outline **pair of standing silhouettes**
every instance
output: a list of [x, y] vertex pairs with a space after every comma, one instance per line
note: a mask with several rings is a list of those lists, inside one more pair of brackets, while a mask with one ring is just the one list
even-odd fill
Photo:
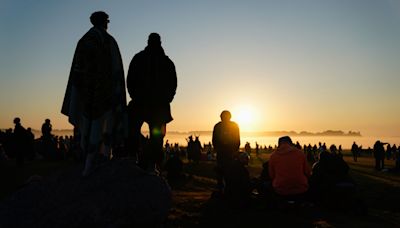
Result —
[[[120, 143], [128, 137], [125, 145], [135, 156], [140, 153], [139, 160], [141, 166], [151, 172], [156, 172], [156, 165], [162, 162], [162, 149], [163, 141], [166, 131], [166, 124], [172, 121], [170, 106], [175, 94], [177, 85], [177, 78], [174, 64], [165, 54], [161, 44], [161, 37], [156, 33], [151, 33], [148, 38], [148, 44], [146, 48], [134, 56], [130, 64], [127, 79], [127, 87], [131, 100], [127, 108], [126, 104], [124, 72], [121, 55], [116, 41], [107, 31], [109, 20], [108, 14], [100, 11], [92, 13], [90, 20], [93, 26], [78, 42], [72, 64], [62, 109], [62, 113], [68, 116], [70, 124], [77, 128], [81, 138], [81, 147], [87, 155], [83, 175], [87, 175], [93, 170], [92, 166], [96, 155], [103, 150], [107, 157], [111, 147]], [[142, 135], [140, 131], [144, 122], [148, 123], [150, 132], [150, 140], [147, 147], [142, 146]], [[128, 117], [126, 122], [126, 112]]]

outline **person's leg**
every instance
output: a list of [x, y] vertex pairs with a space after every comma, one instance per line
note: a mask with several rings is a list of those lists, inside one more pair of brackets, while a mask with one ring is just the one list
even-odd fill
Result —
[[152, 123], [150, 125], [149, 123], [150, 133], [150, 142], [149, 149], [145, 155], [145, 159], [149, 170], [153, 170], [154, 169], [157, 164], [159, 168], [160, 167], [161, 167], [163, 160], [164, 157], [163, 152], [163, 139], [166, 133], [166, 124], [160, 123], [162, 124]]
[[133, 156], [133, 158], [137, 161], [142, 160], [142, 159], [139, 152], [142, 145], [141, 144], [141, 129], [144, 122], [138, 110], [134, 108], [132, 104], [130, 103], [128, 107], [128, 134], [127, 147], [128, 155]]

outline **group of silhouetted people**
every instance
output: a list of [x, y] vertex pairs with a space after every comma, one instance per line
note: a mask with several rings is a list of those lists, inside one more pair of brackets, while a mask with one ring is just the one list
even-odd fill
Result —
[[63, 160], [71, 158], [71, 159], [78, 160], [82, 155], [79, 150], [79, 146], [76, 142], [76, 138], [71, 135], [59, 136], [52, 134], [52, 126], [49, 119], [46, 119], [42, 126], [42, 136], [35, 139], [35, 136], [30, 128], [23, 127], [20, 117], [16, 117], [14, 121], [15, 126], [14, 129], [8, 129], [4, 132], [0, 131], [0, 160], [4, 160], [15, 159], [18, 166], [23, 165], [26, 160], [30, 161], [37, 160]]
[[[155, 32], [149, 35], [145, 49], [134, 56], [129, 66], [126, 85], [131, 100], [127, 106], [125, 97], [126, 91], [122, 58], [116, 41], [107, 31], [110, 20], [105, 12], [99, 11], [94, 13], [89, 17], [93, 27], [79, 40], [75, 52], [62, 108], [62, 113], [68, 116], [69, 121], [79, 133], [81, 137], [80, 145], [86, 156], [83, 176], [88, 176], [93, 170], [93, 166], [101, 148], [106, 148], [110, 151], [118, 145], [124, 144], [131, 155], [136, 159], [139, 166], [150, 173], [157, 174], [163, 161], [163, 139], [166, 133], [166, 124], [172, 121], [170, 106], [175, 94], [177, 85], [177, 78], [174, 64], [165, 53], [161, 45], [161, 36]], [[149, 140], [141, 134], [141, 128], [144, 122], [148, 123], [150, 136]]]

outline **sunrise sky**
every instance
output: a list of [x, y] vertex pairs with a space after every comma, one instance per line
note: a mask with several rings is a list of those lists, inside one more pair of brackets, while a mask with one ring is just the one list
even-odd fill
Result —
[[168, 130], [180, 131], [201, 130], [212, 130], [222, 110], [227, 109], [232, 111], [234, 120], [238, 121], [242, 130], [253, 131], [293, 130], [298, 131], [349, 130], [360, 131], [365, 135], [400, 135], [400, 0], [373, 0], [303, 1], [299, 0], [197, 1], [107, 1], [99, 0], [93, 1], [71, 0], [65, 1], [43, 0], [3, 0], [0, 6], [0, 128], [12, 127], [13, 117], [20, 116], [24, 126], [39, 129], [45, 118], [51, 118], [54, 129], [73, 128], [60, 112], [72, 59], [77, 41], [91, 26], [89, 17], [92, 12], [102, 10], [110, 15], [109, 33], [117, 40], [123, 57], [125, 73], [134, 54], [144, 49], [149, 32], [157, 32], [161, 35], [164, 49], [176, 66], [178, 77], [178, 87], [176, 96], [172, 104], [173, 122], [168, 125]]

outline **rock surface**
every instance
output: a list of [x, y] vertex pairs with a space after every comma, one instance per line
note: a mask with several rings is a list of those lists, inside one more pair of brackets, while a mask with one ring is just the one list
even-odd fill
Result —
[[116, 160], [104, 164], [96, 169], [89, 177], [81, 178], [82, 167], [74, 167], [60, 174], [45, 178], [33, 178], [29, 183], [0, 204], [0, 227], [110, 227], [159, 226], [165, 221], [171, 204], [171, 192], [167, 183], [160, 177], [147, 174], [135, 165], [133, 161], [125, 160]]

